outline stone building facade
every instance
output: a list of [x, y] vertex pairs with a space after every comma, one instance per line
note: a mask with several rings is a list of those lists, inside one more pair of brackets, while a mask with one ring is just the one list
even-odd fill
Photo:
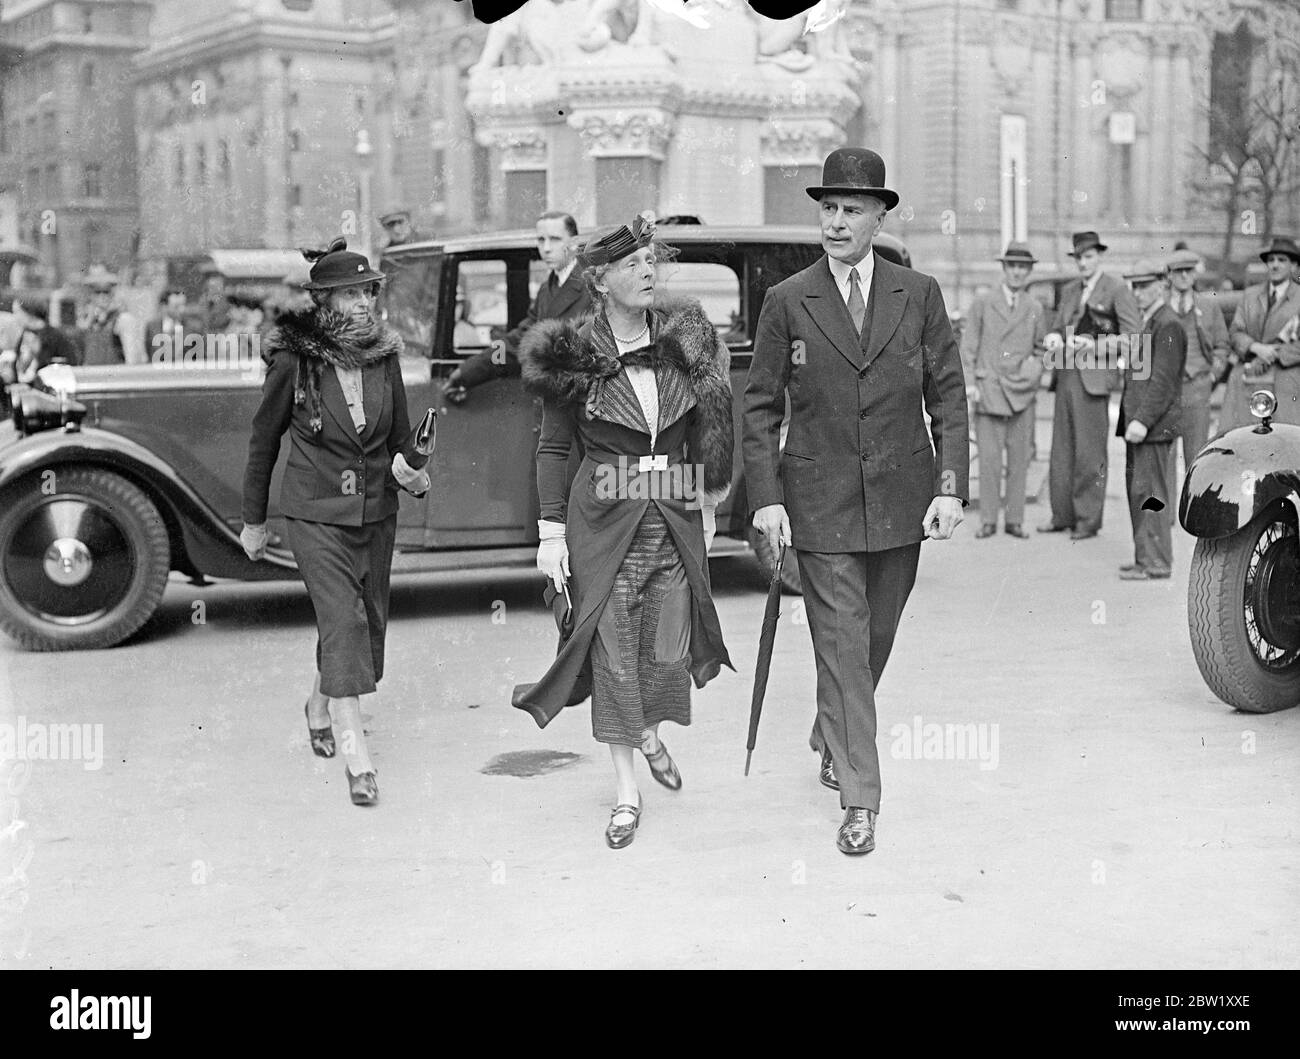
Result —
[[199, 8], [188, 0], [157, 0], [149, 48], [136, 59], [139, 173], [143, 259], [152, 264], [214, 248], [279, 248], [322, 244], [342, 230], [356, 246], [375, 239], [373, 216], [391, 201], [392, 190], [393, 13], [383, 0], [208, 0]]
[[146, 45], [150, 5], [140, 0], [30, 0], [24, 3], [6, 3], [0, 13], [0, 37], [9, 56], [0, 86], [0, 214], [21, 243], [38, 251], [41, 261], [35, 277], [52, 286], [74, 279], [95, 261], [116, 269], [130, 268], [138, 242], [138, 203], [131, 57]]

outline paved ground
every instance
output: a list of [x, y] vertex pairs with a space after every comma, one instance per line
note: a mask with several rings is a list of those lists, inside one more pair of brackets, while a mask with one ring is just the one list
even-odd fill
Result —
[[[1179, 537], [1172, 583], [1119, 583], [1114, 568], [1132, 556], [1122, 489], [1122, 448], [1116, 441], [1103, 537], [1074, 545], [1059, 536], [975, 541], [973, 512], [953, 542], [925, 545], [920, 576], [879, 698], [885, 797], [875, 854], [849, 860], [832, 846], [840, 813], [835, 795], [819, 786], [806, 738], [812, 715], [813, 659], [797, 601], [787, 598], [754, 770], [742, 779], [747, 710], [762, 603], [760, 578], [743, 560], [715, 564], [720, 612], [737, 667], [696, 695], [696, 724], [665, 733], [686, 780], [678, 795], [643, 781], [644, 826], [631, 849], [611, 853], [600, 838], [613, 796], [608, 754], [591, 740], [586, 710], [571, 710], [544, 732], [507, 704], [512, 684], [538, 676], [555, 647], [535, 575], [413, 577], [397, 585], [384, 690], [369, 702], [383, 803], [371, 811], [349, 805], [340, 762], [321, 762], [308, 751], [301, 712], [314, 638], [308, 601], [299, 586], [170, 587], [157, 625], [136, 644], [106, 652], [34, 656], [0, 644], [0, 722], [103, 724], [103, 762], [38, 761], [28, 778], [11, 762], [0, 767], [14, 797], [0, 804], [0, 960], [15, 967], [616, 966], [1294, 967], [1300, 960], [1297, 864], [1300, 709], [1267, 716], [1238, 715], [1208, 693], [1190, 656], [1184, 610], [1190, 538]], [[928, 725], [978, 725], [973, 746], [927, 744]], [[206, 602], [205, 624], [194, 624], [194, 600]]]

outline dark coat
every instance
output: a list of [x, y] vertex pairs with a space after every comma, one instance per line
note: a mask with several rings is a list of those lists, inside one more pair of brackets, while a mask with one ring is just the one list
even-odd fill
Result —
[[[317, 310], [284, 316], [266, 343], [270, 361], [263, 386], [262, 402], [253, 420], [243, 498], [243, 520], [252, 526], [266, 521], [270, 479], [285, 430], [289, 430], [291, 445], [280, 496], [281, 515], [316, 522], [356, 526], [380, 521], [397, 511], [399, 485], [391, 472], [391, 460], [407, 440], [411, 430], [399, 357], [403, 344], [399, 333], [381, 324], [365, 333], [335, 312]], [[332, 365], [361, 366], [366, 428], [358, 435]], [[312, 368], [318, 372], [321, 408], [318, 423], [313, 422], [306, 381]]]
[[1149, 429], [1143, 443], [1170, 442], [1181, 435], [1180, 410], [1183, 372], [1187, 345], [1186, 330], [1167, 304], [1161, 306], [1144, 327], [1143, 334], [1151, 337], [1142, 359], [1130, 352], [1124, 375], [1123, 391], [1118, 419], [1117, 436], [1123, 437], [1128, 423], [1134, 421], [1140, 422]]
[[[1135, 335], [1142, 331], [1141, 313], [1132, 292], [1125, 282], [1104, 271], [1098, 278], [1087, 306], [1080, 305], [1085, 280], [1080, 276], [1064, 286], [1052, 329], [1066, 339], [1068, 329], [1073, 328], [1075, 334], [1096, 336], [1101, 335]], [[1105, 396], [1122, 385], [1118, 371], [1103, 366], [1072, 369], [1080, 372], [1080, 380], [1085, 391], [1094, 396]]]
[[[639, 523], [652, 502], [666, 520], [693, 595], [689, 668], [699, 688], [731, 664], [711, 595], [701, 512], [689, 489], [674, 490], [672, 474], [662, 475], [657, 496], [612, 495], [604, 486], [611, 461], [626, 455], [634, 467], [639, 456], [651, 455], [649, 429], [631, 383], [616, 354], [607, 319], [602, 315], [580, 327], [569, 321], [544, 321], [531, 330], [520, 349], [524, 387], [544, 399], [544, 418], [536, 461], [542, 518], [564, 523], [572, 573], [570, 587], [576, 615], [574, 630], [539, 683], [516, 687], [512, 701], [544, 727], [566, 705], [573, 705], [600, 618]], [[646, 356], [630, 355], [655, 369], [661, 408], [654, 453], [682, 455], [685, 465], [702, 464], [705, 489], [716, 493], [730, 485], [734, 440], [728, 350], [698, 303], [685, 301], [670, 307], [656, 307], [651, 319], [650, 348]], [[570, 450], [576, 442], [582, 462], [571, 475]]]
[[592, 302], [580, 267], [575, 265], [566, 280], [552, 293], [544, 280], [525, 318], [505, 336], [504, 358], [500, 364], [493, 359], [493, 349], [485, 350], [466, 359], [459, 368], [461, 383], [467, 387], [473, 387], [495, 378], [516, 376], [521, 373], [517, 353], [525, 336], [539, 322], [547, 320], [576, 320], [592, 314]]
[[972, 379], [980, 394], [976, 412], [1007, 418], [1024, 410], [1036, 399], [1043, 370], [1043, 342], [1046, 332], [1046, 313], [1041, 303], [1026, 291], [1021, 292], [1014, 313], [1008, 306], [1000, 286], [988, 294], [975, 299], [967, 315], [961, 341], [963, 364], [968, 382]]
[[[861, 340], [825, 258], [766, 291], [744, 397], [744, 464], [750, 511], [772, 504], [786, 505], [796, 549], [820, 552], [881, 551], [923, 540], [922, 520], [933, 498], [944, 494], [968, 501], [970, 448], [963, 366], [936, 280], [876, 256], [868, 314]], [[790, 422], [783, 455], [778, 445], [789, 390]], [[928, 432], [922, 407], [932, 416]]]

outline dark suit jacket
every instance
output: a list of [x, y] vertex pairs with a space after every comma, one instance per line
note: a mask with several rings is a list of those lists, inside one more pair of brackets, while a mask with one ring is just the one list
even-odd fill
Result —
[[[965, 385], [960, 357], [936, 280], [876, 256], [867, 322], [860, 340], [825, 258], [766, 291], [744, 397], [744, 463], [750, 510], [783, 502], [790, 518], [795, 549], [820, 552], [881, 551], [923, 540], [922, 520], [932, 499], [943, 494], [968, 500], [969, 448]], [[789, 391], [790, 423], [783, 455], [778, 440]], [[922, 405], [932, 418], [927, 432]]]
[[1144, 443], [1169, 442], [1180, 436], [1180, 412], [1183, 372], [1187, 346], [1186, 330], [1166, 303], [1154, 314], [1143, 330], [1151, 338], [1140, 354], [1131, 350], [1125, 371], [1117, 434], [1122, 438], [1129, 422], [1138, 421], [1149, 429]]
[[547, 282], [543, 282], [524, 319], [505, 336], [505, 356], [503, 364], [494, 362], [491, 349], [485, 350], [466, 359], [459, 369], [462, 385], [474, 387], [492, 379], [520, 375], [520, 368], [517, 356], [520, 342], [530, 329], [540, 320], [578, 318], [592, 313], [592, 304], [580, 266], [575, 264], [566, 281], [558, 286], [552, 295]]
[[391, 471], [391, 459], [404, 445], [411, 431], [399, 359], [395, 355], [361, 369], [366, 428], [358, 435], [333, 367], [326, 365], [321, 374], [322, 430], [318, 442], [312, 439], [305, 406], [294, 406], [293, 397], [299, 357], [281, 350], [273, 356], [265, 378], [262, 402], [254, 418], [244, 485], [243, 516], [245, 524], [256, 525], [266, 521], [269, 484], [285, 429], [289, 430], [291, 447], [282, 484], [279, 509], [283, 515], [316, 522], [353, 526], [379, 521], [397, 511], [399, 486]]
[[[1084, 280], [1079, 276], [1062, 289], [1061, 298], [1052, 329], [1066, 338], [1068, 328], [1074, 328], [1074, 333], [1084, 335], [1136, 335], [1143, 331], [1141, 314], [1131, 290], [1123, 281], [1104, 271], [1098, 278], [1087, 306], [1081, 305]], [[1101, 367], [1079, 368], [1083, 389], [1092, 396], [1105, 396], [1122, 385], [1118, 371]]]

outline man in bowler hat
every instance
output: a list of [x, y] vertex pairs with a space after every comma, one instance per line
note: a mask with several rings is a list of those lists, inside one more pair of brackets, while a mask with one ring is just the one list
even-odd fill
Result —
[[1006, 453], [1005, 533], [1019, 539], [1029, 537], [1023, 528], [1027, 476], [1035, 421], [1035, 401], [1042, 373], [1042, 351], [1047, 328], [1045, 308], [1024, 289], [1036, 259], [1027, 244], [1011, 241], [1000, 258], [1004, 277], [999, 289], [974, 299], [962, 331], [961, 348], [967, 383], [967, 394], [974, 406], [979, 461], [981, 526], [974, 536], [981, 539], [996, 533], [1002, 483], [1003, 457]]
[[[809, 743], [822, 756], [821, 782], [839, 790], [844, 816], [835, 840], [839, 850], [851, 855], [871, 852], [881, 790], [875, 693], [917, 570], [922, 539], [947, 540], [961, 521], [968, 494], [969, 440], [963, 370], [941, 293], [935, 279], [884, 260], [873, 252], [872, 241], [899, 195], [885, 186], [885, 164], [877, 153], [861, 148], [840, 148], [825, 160], [821, 185], [806, 190], [818, 202], [824, 257], [765, 292], [744, 399], [744, 464], [754, 525], [772, 542], [789, 543], [797, 555], [816, 659], [817, 713]], [[779, 436], [789, 396], [789, 434], [782, 452]], [[932, 416], [927, 431], [922, 407]]]
[[1101, 529], [1108, 467], [1107, 446], [1110, 392], [1121, 385], [1116, 354], [1124, 351], [1127, 339], [1141, 331], [1141, 318], [1132, 293], [1124, 283], [1101, 269], [1101, 256], [1107, 249], [1095, 231], [1075, 232], [1072, 252], [1081, 275], [1063, 288], [1053, 327], [1045, 339], [1047, 363], [1054, 368], [1053, 385], [1055, 396], [1049, 475], [1051, 521], [1038, 529], [1040, 533], [1069, 532], [1072, 540], [1094, 538]]
[[1250, 394], [1257, 389], [1270, 387], [1278, 401], [1273, 422], [1300, 425], [1300, 286], [1294, 278], [1294, 270], [1300, 263], [1300, 248], [1294, 240], [1286, 237], [1276, 237], [1259, 255], [1268, 269], [1266, 282], [1249, 288], [1244, 294], [1229, 331], [1234, 364], [1226, 390], [1219, 429], [1220, 434], [1231, 428], [1255, 422], [1247, 407]]
[[1172, 526], [1177, 498], [1172, 486], [1173, 446], [1180, 433], [1180, 410], [1187, 339], [1183, 326], [1165, 300], [1165, 270], [1158, 264], [1142, 259], [1124, 277], [1131, 285], [1142, 316], [1143, 334], [1150, 337], [1139, 347], [1129, 349], [1116, 434], [1126, 441], [1126, 486], [1134, 543], [1134, 562], [1120, 567], [1121, 580], [1160, 580], [1170, 578], [1172, 563]]

